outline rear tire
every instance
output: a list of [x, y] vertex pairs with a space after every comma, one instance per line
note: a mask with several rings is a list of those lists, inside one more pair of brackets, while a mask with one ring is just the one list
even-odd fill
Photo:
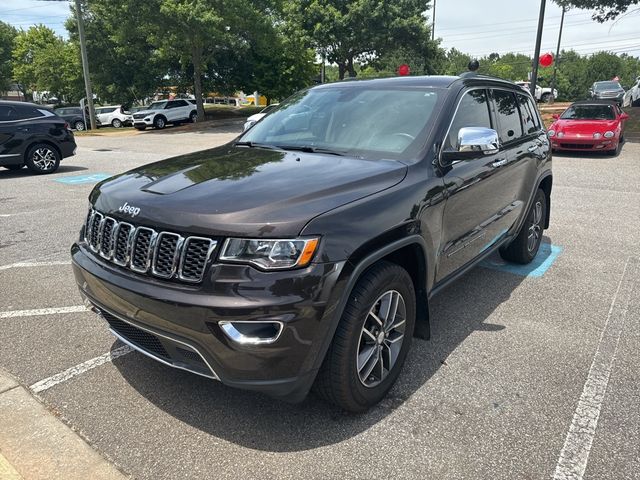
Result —
[[60, 155], [55, 148], [48, 144], [40, 143], [42, 144], [37, 144], [30, 148], [26, 157], [26, 165], [31, 172], [35, 174], [47, 174], [55, 172], [58, 168], [61, 160]]
[[115, 128], [121, 128], [122, 126], [123, 125], [121, 120], [117, 119], [113, 119], [111, 123], [111, 125]]
[[191, 123], [196, 123], [198, 118], [197, 112], [196, 111], [192, 111], [190, 114], [189, 119]]
[[637, 99], [632, 101], [631, 103], [632, 107], [640, 107], [640, 98]]
[[406, 270], [394, 263], [380, 261], [364, 273], [351, 292], [333, 339], [317, 378], [314, 387], [318, 394], [328, 401], [350, 412], [363, 412], [380, 401], [392, 387], [399, 375], [409, 349], [415, 325], [416, 299], [412, 280]]
[[75, 130], [80, 131], [84, 131], [86, 128], [85, 123], [82, 121], [76, 121], [74, 124], [74, 126]]
[[541, 102], [546, 103], [550, 103], [553, 99], [553, 95], [550, 93], [544, 93], [541, 97]]
[[546, 195], [542, 189], [538, 189], [536, 193], [530, 209], [518, 235], [509, 245], [500, 249], [499, 252], [502, 258], [513, 263], [524, 264], [528, 264], [534, 259], [538, 252], [542, 239], [544, 227], [546, 223], [547, 201]]

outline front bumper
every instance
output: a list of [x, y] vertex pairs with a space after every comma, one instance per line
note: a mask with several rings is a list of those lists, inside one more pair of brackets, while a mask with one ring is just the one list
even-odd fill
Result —
[[147, 117], [143, 119], [132, 119], [132, 124], [134, 127], [137, 126], [146, 126], [148, 127], [153, 126], [153, 117]]
[[618, 142], [618, 137], [596, 139], [581, 137], [567, 137], [557, 138], [557, 136], [551, 139], [551, 143], [553, 150], [564, 151], [605, 151], [615, 149]]
[[[313, 264], [305, 269], [265, 273], [243, 265], [211, 265], [201, 285], [189, 285], [157, 280], [121, 269], [100, 259], [86, 250], [82, 244], [75, 244], [71, 250], [74, 275], [82, 295], [108, 322], [112, 332], [138, 350], [166, 364], [218, 380], [229, 386], [259, 391], [291, 401], [298, 401], [306, 396], [322, 360], [326, 336], [332, 334], [341, 289], [336, 287], [342, 264]], [[246, 345], [233, 341], [220, 328], [219, 321], [262, 322], [269, 320], [282, 322], [282, 333], [274, 343], [266, 345]]]

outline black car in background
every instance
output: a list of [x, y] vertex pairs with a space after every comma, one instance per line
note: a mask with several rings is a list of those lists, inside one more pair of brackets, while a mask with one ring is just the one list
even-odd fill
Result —
[[61, 160], [75, 154], [76, 146], [73, 134], [70, 130], [67, 122], [49, 110], [38, 105], [21, 102], [0, 101], [0, 165], [10, 170], [19, 170], [26, 165], [31, 172], [38, 174], [52, 173], [57, 169]]
[[[87, 129], [87, 125], [84, 121], [89, 122], [89, 115], [87, 110], [85, 110], [85, 114], [83, 117], [83, 112], [81, 107], [63, 107], [54, 109], [54, 113], [60, 117], [67, 121], [71, 128], [79, 131], [83, 131]], [[100, 125], [99, 121], [96, 117], [96, 122], [99, 127]]]

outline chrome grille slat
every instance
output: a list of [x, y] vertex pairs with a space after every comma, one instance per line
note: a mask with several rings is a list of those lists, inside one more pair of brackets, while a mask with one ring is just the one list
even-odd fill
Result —
[[194, 283], [201, 282], [210, 257], [218, 242], [210, 238], [195, 236], [184, 236], [173, 232], [159, 231], [143, 226], [136, 226], [126, 222], [120, 222], [114, 218], [106, 216], [91, 208], [85, 221], [84, 239], [91, 251], [119, 266], [141, 274], [149, 274], [164, 279], [178, 279], [185, 282]]

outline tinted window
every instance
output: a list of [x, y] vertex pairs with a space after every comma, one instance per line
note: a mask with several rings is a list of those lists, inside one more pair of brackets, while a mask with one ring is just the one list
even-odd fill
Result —
[[45, 115], [39, 111], [35, 108], [30, 106], [17, 106], [16, 109], [18, 119], [28, 119], [41, 117]]
[[445, 148], [457, 149], [458, 143], [458, 134], [460, 129], [466, 127], [479, 127], [492, 128], [486, 92], [485, 90], [474, 90], [465, 93], [461, 100], [450, 128], [449, 134]]
[[617, 90], [621, 89], [621, 87], [619, 83], [614, 81], [608, 81], [606, 82], [599, 82], [594, 84], [594, 88], [596, 91], [613, 90]]
[[173, 102], [174, 104], [173, 108], [184, 107], [182, 106], [186, 106], [189, 104], [184, 100], [177, 100]]
[[614, 120], [616, 117], [612, 105], [574, 105], [565, 110], [560, 118], [568, 120]]
[[17, 113], [14, 107], [6, 105], [0, 105], [0, 121], [12, 121], [17, 119]]
[[534, 113], [531, 111], [527, 96], [522, 95], [517, 95], [517, 97], [523, 122], [525, 134], [531, 134], [536, 132], [537, 128]]
[[503, 143], [515, 140], [522, 136], [522, 130], [521, 121], [514, 94], [512, 92], [501, 90], [494, 90], [493, 94], [496, 107], [496, 114], [498, 122], [498, 127], [497, 129], [500, 139]]

